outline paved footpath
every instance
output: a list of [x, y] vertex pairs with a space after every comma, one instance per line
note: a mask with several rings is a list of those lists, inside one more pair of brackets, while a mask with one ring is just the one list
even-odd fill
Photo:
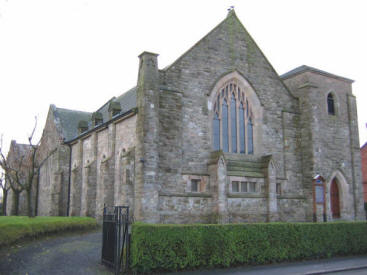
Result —
[[0, 274], [9, 275], [7, 274], [15, 275], [19, 274], [24, 275], [51, 275], [66, 274], [70, 275], [77, 274], [113, 274], [111, 271], [101, 264], [101, 248], [102, 232], [95, 232], [76, 234], [71, 234], [63, 236], [53, 237], [14, 246], [6, 250], [0, 249]]
[[243, 267], [230, 268], [226, 269], [205, 270], [201, 270], [189, 272], [170, 273], [170, 274], [187, 275], [207, 275], [211, 274], [218, 275], [237, 275], [241, 274], [252, 275], [305, 275], [328, 274], [367, 274], [367, 255], [360, 255], [362, 256], [339, 257], [328, 259], [315, 260], [299, 262], [265, 265], [261, 266]]

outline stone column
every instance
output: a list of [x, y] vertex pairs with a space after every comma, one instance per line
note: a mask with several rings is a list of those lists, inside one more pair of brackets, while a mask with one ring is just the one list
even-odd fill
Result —
[[352, 165], [353, 191], [354, 202], [355, 218], [357, 220], [365, 220], [365, 215], [362, 182], [361, 158], [359, 141], [358, 126], [357, 110], [356, 103], [356, 98], [352, 95], [347, 95], [348, 112], [350, 136], [350, 145]]
[[274, 164], [274, 162], [270, 159], [267, 164], [267, 166], [265, 172], [266, 177], [267, 197], [267, 211], [268, 209], [267, 217], [267, 221], [269, 222], [278, 221], [277, 197], [276, 190], [276, 170]]
[[81, 212], [81, 208], [82, 174], [82, 152], [83, 152], [81, 139], [79, 140], [75, 148], [76, 151], [77, 149], [76, 160], [72, 159], [73, 164], [71, 173], [72, 173], [71, 177], [70, 208], [69, 215], [72, 216], [80, 216]]
[[106, 163], [104, 178], [104, 203], [109, 206], [116, 206], [115, 198], [114, 194], [115, 190], [115, 168], [116, 170], [115, 163], [116, 156], [115, 153], [116, 131], [116, 126], [114, 123], [110, 123], [108, 127], [108, 147], [109, 157], [107, 162]]
[[224, 160], [222, 156], [218, 161], [217, 170], [217, 194], [218, 216], [218, 223], [227, 223], [229, 222], [228, 213], [227, 190], [227, 174], [226, 165]]
[[84, 196], [86, 208], [85, 216], [90, 216], [94, 217], [96, 213], [96, 196], [97, 174], [97, 136], [96, 132], [93, 132], [90, 138], [91, 138], [91, 146], [90, 146], [93, 151], [92, 159], [88, 160], [85, 166], [85, 177], [86, 187], [85, 198]]
[[319, 92], [316, 85], [309, 82], [307, 82], [298, 87], [300, 112], [300, 119], [301, 139], [300, 146], [302, 158], [302, 174], [303, 192], [306, 198], [305, 203], [306, 221], [313, 221], [313, 204], [312, 181], [315, 174], [315, 164], [318, 160], [315, 160], [315, 146], [316, 142], [314, 132], [319, 133], [320, 128], [315, 117], [315, 113], [313, 108], [315, 104], [315, 99], [319, 100]]
[[158, 151], [159, 135], [159, 75], [157, 61], [157, 54], [147, 52], [143, 52], [139, 57], [140, 59], [137, 94], [137, 104], [138, 110], [136, 135], [137, 133], [136, 152], [136, 161], [135, 196], [134, 215], [136, 220], [155, 223], [159, 222], [158, 205], [159, 195], [158, 169], [159, 155]]

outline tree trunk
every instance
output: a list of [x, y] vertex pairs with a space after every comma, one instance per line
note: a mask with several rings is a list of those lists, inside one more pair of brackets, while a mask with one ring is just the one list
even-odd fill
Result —
[[19, 215], [19, 198], [20, 192], [18, 192], [14, 190], [13, 189], [12, 195], [13, 193], [13, 198], [12, 213], [10, 214], [17, 216]]
[[31, 193], [32, 189], [30, 188], [26, 190], [27, 198], [27, 213], [28, 217], [34, 217], [33, 213], [32, 204], [32, 191]]
[[2, 212], [5, 217], [7, 215], [6, 211], [7, 213], [7, 202], [8, 194], [8, 190], [3, 189], [3, 199]]

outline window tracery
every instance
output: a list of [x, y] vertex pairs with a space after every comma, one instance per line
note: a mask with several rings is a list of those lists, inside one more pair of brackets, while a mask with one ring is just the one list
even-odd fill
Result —
[[213, 138], [213, 150], [222, 150], [226, 152], [248, 154], [253, 154], [254, 150], [253, 141], [253, 113], [244, 89], [239, 85], [235, 79], [232, 79], [225, 84], [222, 88], [220, 88], [213, 104], [213, 120], [212, 124]]

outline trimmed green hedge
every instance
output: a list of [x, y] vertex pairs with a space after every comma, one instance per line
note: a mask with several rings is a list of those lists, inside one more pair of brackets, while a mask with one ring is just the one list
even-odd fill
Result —
[[132, 229], [131, 260], [131, 267], [135, 272], [172, 271], [187, 269], [214, 267], [226, 267], [236, 265], [258, 264], [335, 256], [340, 255], [362, 254], [367, 252], [367, 222], [336, 222], [334, 223], [275, 223], [253, 224], [205, 225], [167, 225], [133, 224]]
[[2, 216], [0, 219], [0, 247], [13, 243], [20, 239], [29, 237], [34, 238], [44, 234], [70, 230], [85, 230], [95, 228], [97, 228], [97, 223], [95, 219], [87, 217], [38, 217], [32, 218], [20, 216]]

